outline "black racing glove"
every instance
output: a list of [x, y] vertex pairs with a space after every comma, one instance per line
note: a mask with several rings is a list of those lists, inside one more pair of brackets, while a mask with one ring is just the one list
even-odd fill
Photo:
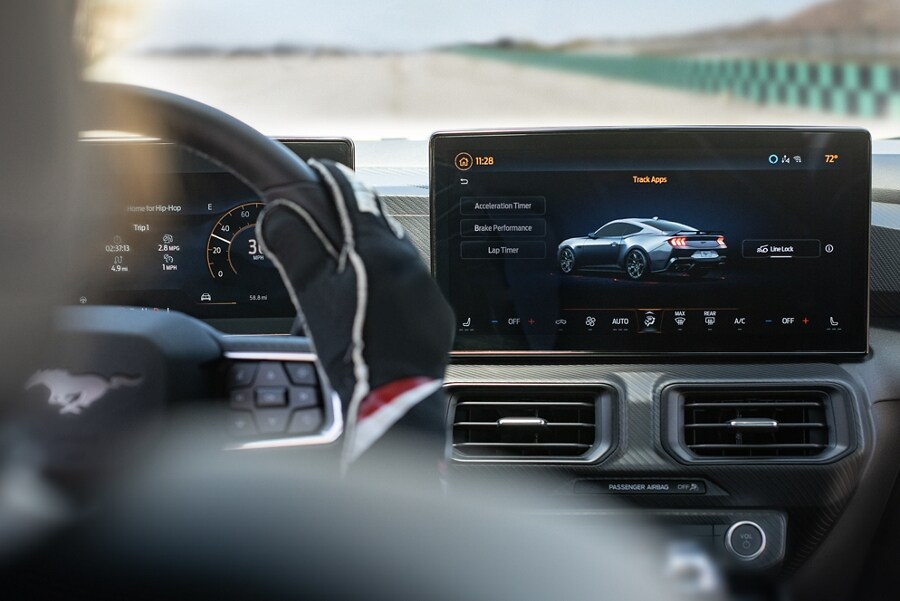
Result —
[[[311, 195], [293, 195], [289, 198], [272, 197], [257, 222], [257, 236], [265, 252], [278, 268], [298, 313], [298, 322], [310, 338], [332, 385], [343, 402], [345, 420], [344, 461], [352, 462], [401, 419], [410, 428], [432, 430], [435, 436], [444, 437], [444, 408], [438, 401], [453, 336], [453, 314], [417, 251], [400, 224], [385, 212], [378, 195], [361, 183], [350, 169], [331, 161], [308, 162], [320, 176], [327, 200]], [[432, 399], [430, 410], [414, 409], [428, 397]]]

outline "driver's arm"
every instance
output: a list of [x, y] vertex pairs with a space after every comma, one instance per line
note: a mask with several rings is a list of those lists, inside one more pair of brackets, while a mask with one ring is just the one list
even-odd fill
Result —
[[292, 194], [272, 195], [257, 224], [258, 239], [280, 272], [298, 313], [298, 322], [310, 338], [334, 389], [342, 400], [346, 422], [343, 449], [343, 463], [348, 466], [377, 451], [393, 446], [391, 441], [403, 434], [415, 435], [424, 447], [409, 450], [428, 462], [438, 462], [444, 454], [446, 401], [441, 388], [453, 334], [453, 314], [411, 241], [397, 221], [387, 214], [376, 194], [361, 183], [350, 169], [330, 161], [309, 161], [321, 179], [328, 200]]

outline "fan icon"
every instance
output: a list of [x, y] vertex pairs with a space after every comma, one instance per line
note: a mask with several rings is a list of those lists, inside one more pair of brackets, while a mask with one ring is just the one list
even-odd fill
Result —
[[588, 316], [585, 320], [585, 325], [589, 327], [592, 327], [596, 325], [596, 318], [592, 316]]

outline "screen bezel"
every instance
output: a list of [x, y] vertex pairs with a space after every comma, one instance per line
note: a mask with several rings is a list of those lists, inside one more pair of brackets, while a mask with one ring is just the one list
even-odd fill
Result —
[[[440, 131], [433, 133], [429, 141], [429, 204], [431, 241], [430, 252], [432, 274], [443, 291], [448, 290], [449, 253], [438, 251], [439, 215], [450, 206], [438, 206], [439, 177], [437, 160], [440, 153], [439, 145], [457, 142], [461, 139], [471, 139], [475, 148], [479, 142], [497, 138], [532, 138], [551, 135], [619, 135], [633, 133], [643, 135], [666, 134], [683, 134], [693, 136], [708, 134], [738, 134], [751, 132], [755, 135], [768, 133], [823, 134], [852, 134], [864, 138], [866, 147], [865, 159], [868, 167], [865, 172], [867, 195], [866, 218], [871, 225], [871, 135], [866, 129], [854, 127], [723, 126], [686, 126], [682, 127], [610, 127]], [[852, 344], [862, 344], [857, 348], [850, 348], [849, 341], [847, 350], [815, 350], [693, 351], [593, 350], [454, 350], [450, 352], [452, 358], [534, 358], [573, 357], [589, 359], [593, 357], [613, 358], [618, 357], [660, 358], [669, 357], [737, 357], [758, 358], [768, 356], [791, 357], [860, 358], [869, 353], [871, 274], [871, 231], [867, 227], [864, 241], [865, 271], [864, 331], [860, 341]]]

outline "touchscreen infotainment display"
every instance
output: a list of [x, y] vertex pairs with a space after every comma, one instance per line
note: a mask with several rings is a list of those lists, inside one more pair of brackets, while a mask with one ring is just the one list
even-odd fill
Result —
[[867, 349], [870, 198], [870, 136], [865, 130], [727, 129], [615, 129], [435, 134], [431, 142], [432, 257], [434, 274], [456, 313], [456, 352], [580, 352], [606, 354], [775, 353], [865, 353]]

